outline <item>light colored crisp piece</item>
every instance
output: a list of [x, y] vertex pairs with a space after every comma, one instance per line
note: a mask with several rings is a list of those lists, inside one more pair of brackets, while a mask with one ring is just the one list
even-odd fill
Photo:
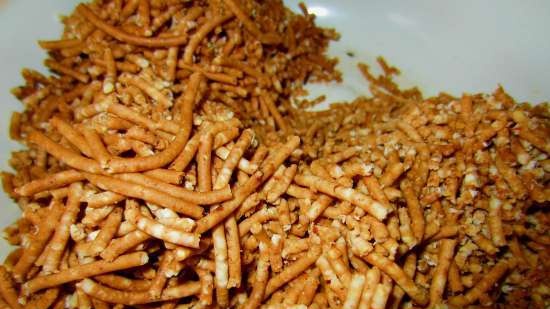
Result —
[[49, 275], [37, 277], [27, 282], [22, 286], [23, 295], [30, 295], [35, 292], [46, 288], [53, 287], [69, 282], [74, 281], [93, 276], [143, 265], [149, 261], [148, 256], [145, 252], [135, 252], [120, 257], [110, 262], [102, 260], [74, 267]]

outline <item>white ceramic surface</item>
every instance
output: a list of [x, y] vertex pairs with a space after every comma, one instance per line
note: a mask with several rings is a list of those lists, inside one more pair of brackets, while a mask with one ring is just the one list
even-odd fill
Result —
[[[550, 98], [550, 41], [547, 34], [550, 27], [550, 2], [542, 0], [517, 1], [511, 0], [474, 0], [452, 1], [429, 0], [411, 1], [311, 0], [306, 2], [311, 11], [318, 15], [317, 22], [324, 26], [336, 27], [342, 36], [340, 41], [331, 45], [330, 54], [339, 56], [341, 61], [339, 68], [344, 74], [344, 82], [339, 85], [313, 85], [309, 87], [312, 98], [322, 93], [327, 95], [328, 101], [349, 100], [367, 91], [367, 86], [356, 68], [356, 63], [361, 60], [373, 65], [375, 57], [382, 54], [390, 63], [399, 67], [403, 71], [402, 85], [418, 85], [427, 94], [432, 95], [442, 90], [458, 95], [463, 92], [490, 92], [500, 83], [518, 100], [536, 102], [544, 101]], [[25, 66], [45, 72], [41, 64], [45, 55], [35, 43], [37, 39], [57, 38], [62, 29], [57, 16], [69, 13], [79, 1], [73, 0], [0, 0], [0, 169], [7, 170], [10, 152], [19, 146], [7, 137], [10, 113], [21, 108], [21, 104], [10, 95], [9, 89], [21, 83], [20, 70]], [[0, 196], [0, 228], [10, 223], [18, 216], [17, 206], [1, 191]], [[5, 241], [0, 240], [0, 260], [8, 253]], [[297, 10], [297, 0], [286, 0], [288, 6]], [[347, 56], [346, 52], [353, 52], [354, 57]]]

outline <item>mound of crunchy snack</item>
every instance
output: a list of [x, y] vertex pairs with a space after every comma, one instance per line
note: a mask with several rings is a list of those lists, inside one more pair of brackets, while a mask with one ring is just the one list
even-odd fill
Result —
[[547, 308], [550, 304], [550, 158], [550, 112], [547, 105], [518, 104], [500, 88], [491, 95], [463, 95], [458, 98], [445, 94], [425, 99], [417, 89], [401, 90], [392, 80], [399, 71], [379, 59], [383, 74], [375, 77], [363, 63], [358, 66], [370, 84], [372, 95], [315, 112], [306, 109], [321, 100], [297, 100], [307, 82], [341, 80], [334, 60], [324, 55], [330, 40], [339, 38], [334, 30], [318, 28], [303, 4], [299, 15], [288, 10], [281, 1], [222, 0], [208, 1], [152, 0], [100, 0], [78, 6], [73, 14], [63, 18], [65, 30], [60, 40], [38, 42], [50, 54], [44, 64], [56, 74], [48, 77], [27, 68], [22, 73], [26, 83], [12, 92], [24, 105], [24, 111], [13, 113], [9, 134], [28, 148], [13, 153], [10, 163], [16, 173], [2, 172], [3, 188], [21, 207], [22, 217], [4, 230], [5, 239], [15, 247], [0, 267], [0, 308], [350, 308], [448, 308], [481, 307]]

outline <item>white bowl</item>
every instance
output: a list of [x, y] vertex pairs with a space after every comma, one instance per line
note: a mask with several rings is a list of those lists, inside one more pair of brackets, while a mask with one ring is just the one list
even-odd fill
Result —
[[[387, 61], [399, 67], [403, 73], [400, 83], [406, 86], [418, 85], [428, 96], [443, 91], [458, 95], [464, 92], [492, 92], [500, 83], [518, 100], [536, 103], [550, 98], [550, 56], [550, 42], [546, 33], [550, 27], [550, 2], [542, 0], [522, 1], [505, 0], [483, 1], [474, 0], [452, 1], [429, 0], [411, 1], [342, 1], [314, 0], [306, 2], [311, 12], [316, 13], [318, 24], [336, 28], [341, 34], [341, 39], [330, 46], [330, 54], [340, 57], [339, 69], [343, 72], [344, 82], [339, 85], [318, 84], [309, 86], [312, 98], [323, 93], [327, 95], [327, 102], [352, 99], [367, 92], [367, 84], [356, 69], [356, 62], [363, 61], [373, 65], [376, 56], [383, 55]], [[7, 171], [10, 152], [21, 146], [9, 140], [8, 128], [11, 111], [22, 110], [22, 105], [9, 93], [9, 89], [22, 83], [19, 71], [25, 66], [45, 72], [42, 62], [46, 55], [36, 44], [36, 40], [58, 38], [62, 30], [57, 16], [70, 13], [79, 1], [71, 0], [0, 0], [0, 58], [2, 62], [0, 73], [0, 168]], [[18, 215], [17, 206], [2, 192], [0, 196], [0, 228], [14, 221]], [[7, 254], [8, 248], [5, 241], [0, 240], [0, 260]], [[298, 11], [298, 0], [286, 0], [287, 5]], [[350, 51], [355, 57], [348, 57]]]

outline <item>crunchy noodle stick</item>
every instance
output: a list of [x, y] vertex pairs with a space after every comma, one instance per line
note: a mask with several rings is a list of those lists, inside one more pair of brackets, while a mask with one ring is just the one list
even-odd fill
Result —
[[489, 206], [488, 225], [491, 237], [493, 244], [497, 247], [501, 247], [506, 245], [506, 238], [503, 229], [502, 221], [501, 216], [501, 206], [502, 202], [495, 197], [491, 197], [489, 202]]
[[13, 268], [21, 258], [23, 253], [23, 248], [21, 247], [11, 251], [6, 257], [3, 262], [4, 267], [11, 272], [12, 270], [13, 272]]
[[254, 164], [259, 165], [266, 157], [269, 153], [269, 150], [266, 146], [262, 144], [260, 144], [256, 149], [250, 161], [251, 164]]
[[27, 309], [36, 308], [48, 308], [51, 306], [58, 296], [59, 292], [59, 288], [52, 288], [39, 295], [35, 295], [35, 298], [30, 301], [26, 304], [24, 308], [29, 308]]
[[108, 247], [99, 255], [107, 261], [112, 261], [122, 254], [151, 238], [149, 235], [139, 230], [135, 230], [119, 238], [112, 240]]
[[174, 197], [157, 190], [139, 185], [126, 182], [112, 177], [96, 175], [86, 173], [85, 176], [91, 183], [103, 189], [134, 198], [142, 199], [163, 207], [169, 208], [177, 212], [191, 217], [195, 219], [201, 218], [202, 216], [203, 209], [196, 205]]
[[[412, 252], [407, 255], [403, 267], [404, 272], [410, 277], [414, 279], [416, 268], [417, 257], [416, 253]], [[402, 299], [405, 294], [404, 290], [397, 285], [394, 285], [392, 295], [393, 295], [392, 308], [396, 309], [399, 308]]]
[[508, 270], [510, 266], [508, 260], [502, 258], [496, 265], [492, 267], [490, 271], [483, 276], [480, 281], [463, 295], [453, 296], [449, 298], [449, 304], [457, 306], [466, 306], [474, 302], [479, 299], [479, 297], [491, 288]]
[[186, 144], [184, 148], [174, 161], [170, 164], [169, 169], [177, 171], [183, 171], [193, 159], [198, 149], [201, 135], [200, 132], [194, 135]]
[[[74, 116], [76, 120], [81, 120], [89, 118], [101, 113], [106, 112], [109, 106], [117, 101], [117, 97], [110, 95], [96, 103], [92, 104], [86, 105], [82, 107], [75, 109]], [[86, 95], [89, 91], [91, 97], [96, 90], [95, 88], [101, 88], [100, 83], [96, 83], [92, 82], [85, 93]]]
[[50, 196], [54, 199], [61, 199], [65, 198], [68, 194], [68, 190], [69, 191], [68, 187], [63, 187], [61, 188], [43, 191], [36, 194], [35, 193], [33, 198], [38, 199]]
[[90, 77], [87, 75], [78, 71], [72, 69], [56, 61], [51, 59], [47, 59], [44, 63], [47, 67], [53, 71], [66, 75], [75, 79], [85, 84], [88, 83]]
[[65, 138], [74, 145], [86, 156], [91, 157], [92, 153], [92, 150], [88, 144], [83, 138], [81, 134], [76, 130], [68, 123], [64, 120], [54, 115], [49, 121], [52, 126]]
[[344, 285], [338, 277], [331, 266], [327, 258], [322, 254], [315, 263], [320, 270], [323, 277], [327, 285], [332, 291], [332, 292], [336, 294], [340, 300], [345, 300], [346, 296], [346, 290]]
[[15, 289], [14, 284], [11, 277], [9, 273], [3, 265], [0, 265], [0, 299], [2, 298], [8, 303], [10, 307], [14, 309], [18, 309], [22, 308], [18, 301], [18, 294]]
[[161, 239], [170, 243], [177, 244], [183, 246], [195, 248], [199, 248], [200, 235], [198, 234], [183, 232], [182, 230], [171, 228], [141, 214], [138, 204], [133, 200], [126, 199], [126, 203], [128, 220], [134, 224], [140, 230], [158, 239]]
[[187, 218], [179, 218], [179, 216], [174, 212], [173, 211], [174, 216], [162, 216], [165, 214], [169, 211], [172, 211], [168, 209], [163, 209], [167, 211], [162, 215], [158, 215], [158, 221], [163, 224], [169, 227], [176, 229], [181, 230], [185, 232], [190, 232], [194, 229], [195, 225], [195, 221], [191, 219]]
[[319, 272], [318, 268], [313, 270], [309, 272], [303, 286], [303, 290], [301, 291], [298, 299], [296, 304], [302, 304], [308, 306], [312, 304], [314, 298], [317, 293], [317, 289], [320, 283], [319, 280]]
[[168, 50], [168, 54], [166, 60], [167, 69], [166, 72], [166, 79], [171, 82], [175, 81], [177, 66], [177, 61], [179, 49], [177, 46], [173, 46], [175, 47], [170, 47]]
[[157, 131], [164, 131], [168, 133], [175, 134], [180, 133], [185, 133], [185, 130], [182, 132], [178, 124], [170, 120], [164, 120], [154, 121], [128, 107], [127, 106], [115, 103], [105, 103], [107, 104], [104, 109], [120, 118], [139, 125], [152, 131], [156, 131], [158, 135], [161, 133]]
[[83, 42], [77, 39], [61, 39], [59, 40], [52, 40], [48, 41], [44, 40], [39, 40], [38, 42], [39, 46], [43, 49], [51, 50], [60, 49], [64, 49], [74, 47], [79, 45]]
[[100, 275], [93, 277], [93, 279], [110, 287], [120, 290], [145, 291], [149, 290], [151, 286], [151, 281], [146, 279], [131, 279], [117, 275], [111, 274], [103, 274], [105, 275]]
[[363, 183], [365, 184], [368, 190], [369, 194], [373, 196], [374, 199], [386, 205], [389, 205], [389, 201], [381, 186], [376, 177], [372, 176], [368, 176], [362, 178]]
[[291, 154], [300, 144], [300, 138], [297, 136], [291, 136], [287, 138], [287, 142], [279, 148], [274, 152], [269, 154], [269, 155], [263, 162], [259, 170], [263, 173], [262, 181], [264, 181], [271, 177], [277, 169]]
[[264, 296], [264, 300], [267, 298], [282, 286], [290, 281], [295, 278], [316, 262], [317, 258], [321, 255], [322, 251], [320, 246], [314, 244], [307, 253], [307, 254], [288, 266], [281, 272], [275, 276], [270, 279], [267, 284]]
[[[248, 212], [254, 209], [260, 204], [261, 200], [258, 192], [252, 194], [244, 200], [242, 204], [239, 208], [236, 213], [236, 217], [239, 219], [248, 214], [250, 213]], [[290, 222], [290, 219], [287, 221], [286, 222]]]
[[278, 169], [270, 180], [265, 185], [263, 190], [267, 192], [266, 197], [266, 202], [274, 204], [278, 200], [280, 196], [286, 192], [296, 173], [297, 169], [297, 165], [294, 164], [287, 168], [283, 165]]
[[548, 143], [543, 139], [539, 136], [535, 134], [530, 130], [527, 128], [521, 127], [514, 131], [517, 133], [519, 137], [527, 141], [536, 147], [548, 154], [550, 154], [550, 147]]
[[141, 304], [178, 299], [184, 298], [188, 296], [199, 294], [201, 286], [199, 281], [190, 281], [180, 285], [169, 287], [164, 290], [159, 298], [155, 298], [151, 297], [150, 293], [146, 291], [142, 292], [125, 291], [121, 291], [106, 287], [99, 284], [90, 279], [85, 279], [75, 285], [92, 297], [109, 303], [129, 305], [130, 306]]
[[331, 203], [332, 203], [333, 199], [327, 195], [321, 194], [320, 194], [319, 198], [313, 202], [313, 203], [309, 209], [307, 210], [306, 215], [311, 222], [315, 221], [327, 208]]
[[[109, 304], [108, 303], [101, 300], [95, 298], [91, 298], [92, 304], [94, 309], [109, 309], [111, 308]], [[82, 289], [78, 289], [81, 291], [86, 295]], [[53, 309], [58, 309], [56, 308], [55, 308]]]
[[84, 17], [97, 28], [118, 40], [123, 42], [140, 46], [153, 47], [163, 47], [176, 46], [184, 44], [187, 42], [187, 37], [184, 33], [177, 36], [152, 38], [140, 37], [129, 34], [105, 22], [84, 4], [81, 4], [76, 7], [77, 12]]
[[163, 182], [171, 184], [175, 184], [178, 185], [182, 183], [185, 178], [185, 174], [182, 172], [175, 171], [167, 169], [156, 169], [144, 172], [144, 175], [148, 176], [157, 180], [163, 181]]
[[10, 118], [9, 132], [9, 136], [11, 139], [19, 141], [22, 138], [21, 133], [21, 122], [22, 114], [18, 112], [13, 112], [13, 113]]
[[66, 247], [70, 236], [70, 226], [76, 222], [77, 216], [80, 211], [80, 201], [82, 193], [82, 183], [72, 183], [69, 189], [69, 193], [65, 209], [65, 211], [61, 217], [58, 225], [53, 236], [52, 237], [47, 248], [47, 253], [42, 270], [46, 273], [50, 273], [55, 271], [58, 269], [62, 254]]
[[401, 163], [395, 163], [397, 164], [392, 164], [387, 166], [385, 171], [383, 175], [379, 178], [379, 182], [380, 184], [383, 188], [391, 186], [401, 175], [404, 171], [404, 165]]
[[433, 307], [439, 304], [442, 300], [442, 296], [444, 292], [449, 270], [450, 265], [454, 255], [454, 251], [457, 241], [456, 239], [444, 239], [440, 241], [440, 245], [437, 265], [434, 272], [431, 283], [430, 288], [430, 303], [429, 308]]
[[276, 208], [268, 208], [266, 207], [256, 212], [248, 218], [240, 222], [238, 226], [238, 230], [240, 237], [244, 237], [252, 228], [254, 224], [260, 224], [266, 221], [277, 218], [278, 214]]
[[383, 243], [387, 241], [390, 236], [389, 232], [385, 224], [379, 221], [375, 218], [369, 215], [366, 215], [361, 218], [361, 223], [365, 223], [369, 225], [370, 226], [370, 230], [374, 238], [377, 243]]
[[27, 106], [33, 107], [35, 106], [41, 101], [46, 98], [50, 95], [50, 87], [45, 87], [39, 90], [21, 100]]
[[115, 235], [118, 229], [122, 219], [122, 209], [116, 208], [110, 213], [105, 222], [99, 233], [96, 237], [88, 246], [89, 249], [85, 253], [86, 256], [96, 256], [103, 252]]
[[112, 210], [116, 207], [112, 205], [108, 205], [100, 208], [86, 208], [85, 210], [85, 214], [81, 221], [85, 226], [92, 227], [98, 226], [112, 211]]
[[229, 267], [227, 258], [228, 252], [227, 247], [227, 243], [225, 233], [225, 229], [223, 224], [220, 224], [214, 228], [212, 234], [213, 241], [216, 266], [215, 273], [216, 299], [219, 304], [223, 306], [227, 306], [229, 301], [228, 296], [228, 275]]
[[59, 201], [53, 199], [50, 204], [48, 216], [44, 220], [40, 221], [40, 225], [37, 227], [38, 233], [33, 239], [29, 247], [24, 250], [22, 255], [13, 268], [13, 273], [14, 277], [18, 282], [22, 282], [34, 263], [42, 253], [50, 237], [54, 233], [60, 218], [63, 213], [64, 209]]
[[408, 247], [410, 249], [411, 249], [418, 244], [417, 240], [414, 236], [411, 227], [411, 221], [407, 210], [405, 207], [401, 207], [398, 209], [399, 221], [400, 221], [399, 232], [401, 239]]
[[515, 194], [519, 198], [521, 198], [527, 194], [527, 190], [520, 177], [516, 174], [515, 170], [511, 167], [503, 160], [504, 154], [499, 150], [496, 155], [495, 160], [495, 164], [499, 172], [503, 177], [510, 188]]
[[151, 36], [150, 28], [149, 30], [151, 20], [150, 11], [150, 5], [149, 1], [141, 0], [139, 2], [139, 4], [137, 10], [136, 23], [141, 27], [142, 27], [140, 30], [144, 36]]
[[343, 258], [343, 253], [337, 247], [332, 247], [327, 251], [327, 255], [331, 266], [342, 282], [347, 288], [351, 280], [352, 274], [349, 268], [348, 264], [346, 264]]
[[353, 157], [356, 156], [361, 148], [359, 147], [349, 147], [344, 150], [331, 154], [324, 160], [329, 163], [333, 163], [335, 164]]
[[228, 261], [229, 271], [228, 288], [236, 287], [240, 287], [241, 283], [241, 254], [239, 230], [237, 224], [237, 222], [234, 215], [230, 215], [225, 222], [226, 239], [228, 250]]
[[212, 304], [213, 297], [214, 279], [212, 275], [210, 270], [200, 267], [200, 261], [195, 270], [199, 278], [201, 286], [201, 290], [199, 296], [198, 296], [200, 303], [204, 305], [208, 305]]
[[160, 259], [158, 269], [155, 278], [151, 282], [151, 286], [149, 292], [152, 298], [156, 298], [160, 297], [163, 290], [168, 280], [168, 273], [170, 264], [173, 262], [174, 258], [172, 251], [165, 251], [165, 252]]
[[490, 240], [480, 233], [475, 233], [477, 234], [468, 234], [473, 241], [477, 246], [488, 254], [490, 255], [494, 255], [498, 252], [498, 248], [494, 246], [491, 240]]
[[439, 231], [434, 235], [430, 238], [430, 241], [434, 241], [439, 240], [444, 238], [448, 238], [453, 237], [457, 235], [459, 231], [459, 227], [455, 225], [446, 225], [442, 227], [441, 227]]
[[224, 186], [228, 184], [234, 169], [243, 155], [245, 151], [250, 145], [254, 136], [253, 130], [249, 129], [245, 129], [242, 133], [238, 140], [231, 150], [220, 171], [217, 177], [216, 181], [214, 185], [214, 189], [219, 189]]
[[211, 132], [207, 132], [207, 133], [201, 136], [197, 153], [197, 159], [196, 157], [197, 165], [198, 183], [199, 191], [203, 192], [207, 192], [212, 190], [212, 177], [211, 160], [213, 141], [213, 136]]
[[[189, 71], [198, 72], [202, 73], [205, 77], [210, 80], [228, 84], [233, 85], [237, 85], [237, 77], [233, 76], [223, 73], [211, 72], [198, 65], [195, 65], [184, 63], [181, 59], [177, 64], [178, 67]], [[178, 74], [179, 72], [175, 73]]]
[[106, 70], [106, 74], [103, 83], [103, 93], [108, 94], [114, 91], [115, 84], [117, 75], [117, 70], [115, 60], [113, 56], [112, 50], [110, 48], [106, 48], [104, 52], [104, 59]]
[[213, 29], [229, 20], [233, 17], [233, 14], [228, 14], [224, 15], [219, 15], [209, 20], [200, 27], [193, 35], [186, 46], [184, 51], [183, 60], [184, 64], [192, 64], [195, 51], [200, 43]]
[[[307, 188], [305, 188], [298, 186], [294, 184], [290, 184], [286, 192], [289, 195], [296, 198], [314, 200], [316, 196], [314, 192], [313, 192]], [[318, 216], [323, 213], [321, 211], [318, 215], [317, 212], [314, 214], [312, 212], [312, 216], [315, 215], [318, 217]]]
[[129, 138], [137, 140], [155, 147], [159, 149], [164, 149], [166, 145], [164, 140], [160, 140], [155, 134], [139, 126], [131, 126], [126, 132], [124, 136], [125, 138]]
[[92, 301], [88, 295], [84, 293], [81, 289], [76, 289], [76, 294], [78, 301], [78, 309], [92, 309]]
[[137, 230], [137, 226], [136, 228], [134, 225], [127, 221], [123, 221], [119, 226], [118, 230], [116, 232], [116, 237], [122, 237], [128, 234]]
[[101, 173], [102, 169], [99, 164], [99, 163], [94, 160], [83, 157], [72, 151], [54, 142], [43, 134], [32, 129], [27, 138], [29, 143], [36, 144], [39, 148], [44, 150], [60, 161], [77, 170], [83, 170], [92, 173]]
[[348, 243], [350, 246], [353, 253], [358, 256], [362, 256], [366, 255], [373, 250], [373, 247], [371, 243], [366, 240], [360, 235], [362, 234], [359, 227], [356, 227], [348, 233]]
[[379, 268], [390, 277], [418, 304], [423, 305], [427, 304], [429, 300], [426, 291], [422, 288], [415, 284], [413, 280], [396, 264], [388, 258], [384, 256], [374, 252], [364, 257], [367, 262]]
[[402, 197], [402, 192], [398, 189], [391, 187], [387, 187], [383, 189], [384, 193], [389, 200], [392, 201], [393, 201]]
[[37, 291], [48, 288], [57, 286], [65, 283], [74, 281], [93, 276], [134, 267], [144, 265], [148, 262], [148, 255], [144, 252], [136, 252], [121, 256], [111, 262], [101, 260], [82, 265], [76, 266], [59, 272], [55, 274], [37, 277], [25, 283], [22, 287], [22, 293], [27, 296], [32, 294]]
[[516, 154], [516, 161], [522, 165], [526, 165], [531, 159], [530, 155], [529, 154], [524, 148], [521, 144], [518, 138], [512, 137], [510, 141], [510, 149], [515, 156]]
[[131, 76], [130, 74], [124, 74], [119, 77], [120, 81], [130, 85], [133, 85], [140, 89], [144, 92], [155, 101], [157, 105], [163, 109], [166, 109], [172, 106], [172, 102], [163, 94], [152, 85], [143, 79], [139, 77], [135, 76]]
[[187, 142], [192, 128], [193, 110], [199, 86], [202, 80], [200, 73], [196, 73], [191, 76], [188, 88], [186, 92], [181, 99], [181, 104], [179, 98], [175, 105], [180, 106], [181, 113], [180, 120], [182, 125], [173, 142], [161, 152], [151, 156], [128, 159], [120, 158], [109, 161], [109, 170], [114, 173], [127, 172], [132, 172], [155, 169], [163, 166], [175, 159], [182, 150]]
[[44, 178], [39, 179], [29, 182], [24, 185], [20, 187], [15, 189], [15, 191], [18, 195], [25, 196], [31, 196], [37, 193], [48, 190], [59, 188], [75, 182], [83, 180], [84, 176], [79, 172], [75, 170], [68, 170], [57, 173], [49, 175]]
[[155, 16], [151, 23], [150, 30], [152, 34], [158, 30], [173, 17], [175, 13], [179, 12], [182, 8], [178, 5], [170, 5], [167, 10], [160, 14]]
[[91, 157], [98, 161], [102, 168], [106, 168], [108, 160], [111, 156], [105, 147], [99, 135], [95, 130], [91, 129], [86, 129], [86, 127], [83, 131], [83, 135], [86, 142], [89, 146], [91, 151]]
[[386, 304], [392, 289], [393, 285], [391, 279], [387, 275], [383, 275], [381, 282], [377, 284], [374, 293], [372, 297], [371, 306], [372, 309], [382, 309], [386, 308]]
[[16, 198], [17, 194], [15, 193], [14, 184], [13, 182], [15, 178], [15, 174], [9, 173], [2, 171], [0, 174], [2, 186], [2, 188], [7, 195], [12, 198]]
[[232, 67], [236, 69], [240, 70], [249, 75], [257, 79], [258, 83], [269, 83], [269, 79], [264, 74], [254, 67], [252, 66], [232, 58], [225, 57], [221, 56], [217, 56], [213, 61], [213, 63], [218, 65]]
[[[266, 244], [260, 241], [259, 248], [259, 257], [257, 262], [254, 285], [251, 293], [249, 297], [243, 307], [245, 309], [250, 309], [257, 308], [261, 303], [264, 298], [266, 298], [266, 291], [268, 283], [269, 273], [269, 262], [268, 249]], [[293, 278], [289, 278], [287, 282], [291, 280]], [[283, 285], [284, 283], [280, 284]]]
[[520, 267], [523, 266], [527, 265], [528, 263], [524, 254], [521, 248], [518, 240], [517, 237], [513, 237], [509, 242], [509, 245], [510, 251], [516, 260], [516, 261]]
[[300, 185], [310, 187], [311, 189], [320, 191], [327, 194], [349, 202], [361, 208], [372, 215], [379, 220], [383, 220], [392, 209], [385, 206], [369, 197], [354, 189], [341, 186], [336, 182], [331, 180], [321, 178], [316, 176], [308, 175], [297, 175], [294, 180]]
[[290, 128], [284, 119], [281, 115], [270, 96], [264, 93], [260, 97], [260, 101], [267, 106], [267, 107], [269, 111], [273, 117], [276, 123], [279, 128], [280, 129], [285, 132], [290, 132]]
[[197, 221], [196, 233], [203, 233], [221, 222], [241, 205], [245, 200], [249, 196], [258, 188], [261, 183], [263, 172], [257, 171], [249, 178], [245, 184], [235, 189], [233, 199], [225, 202], [219, 207], [212, 209], [210, 213]]
[[361, 295], [361, 300], [359, 303], [359, 309], [369, 309], [371, 305], [373, 295], [377, 285], [380, 280], [380, 270], [376, 267], [367, 270], [365, 284], [363, 287], [363, 292]]
[[303, 286], [307, 277], [307, 273], [305, 272], [290, 282], [285, 290], [285, 297], [282, 303], [284, 307], [285, 306], [291, 306], [295, 305], [301, 292], [301, 290], [302, 289], [298, 288]]
[[342, 308], [347, 309], [353, 309], [358, 308], [362, 293], [365, 283], [366, 279], [365, 275], [358, 273], [354, 273], [351, 280], [348, 290], [347, 294], [346, 299], [342, 307]]
[[230, 187], [226, 184], [223, 186], [207, 192], [198, 192], [185, 189], [178, 186], [175, 186], [138, 173], [128, 173], [126, 174], [120, 174], [116, 176], [117, 178], [163, 192], [170, 195], [188, 202], [203, 205], [210, 205], [226, 201], [232, 197], [232, 193]]
[[239, 137], [240, 133], [238, 128], [234, 127], [232, 127], [217, 134], [214, 139], [214, 149], [217, 149], [233, 140], [238, 137]]
[[270, 260], [270, 266], [272, 270], [272, 271], [277, 273], [281, 271], [283, 268], [283, 260], [282, 256], [283, 242], [283, 238], [278, 234], [273, 234], [271, 237], [271, 241], [269, 250]]
[[403, 180], [400, 185], [402, 192], [407, 204], [407, 209], [409, 214], [411, 218], [411, 222], [412, 230], [414, 236], [418, 242], [422, 241], [424, 235], [425, 223], [423, 211], [422, 207], [419, 202], [417, 198], [409, 181], [407, 180]]
[[87, 206], [93, 208], [100, 208], [109, 205], [113, 205], [125, 199], [125, 196], [109, 191], [99, 193], [90, 195], [85, 194], [82, 199], [82, 203], [83, 202], [87, 203]]
[[229, 8], [242, 23], [246, 29], [252, 33], [253, 35], [259, 39], [262, 37], [262, 33], [258, 27], [256, 25], [249, 17], [239, 6], [234, 0], [224, 0], [225, 5]]
[[[228, 257], [228, 251], [224, 224], [221, 223], [213, 228], [212, 236], [214, 248], [215, 262], [215, 273], [216, 301], [222, 306], [229, 306], [228, 276], [229, 266], [227, 261]], [[212, 190], [211, 163], [211, 157], [213, 142], [213, 135], [210, 131], [200, 137], [200, 142], [197, 156], [198, 184], [199, 191], [206, 192]], [[226, 182], [222, 183], [216, 184], [225, 186]], [[219, 175], [217, 179], [221, 179]]]

